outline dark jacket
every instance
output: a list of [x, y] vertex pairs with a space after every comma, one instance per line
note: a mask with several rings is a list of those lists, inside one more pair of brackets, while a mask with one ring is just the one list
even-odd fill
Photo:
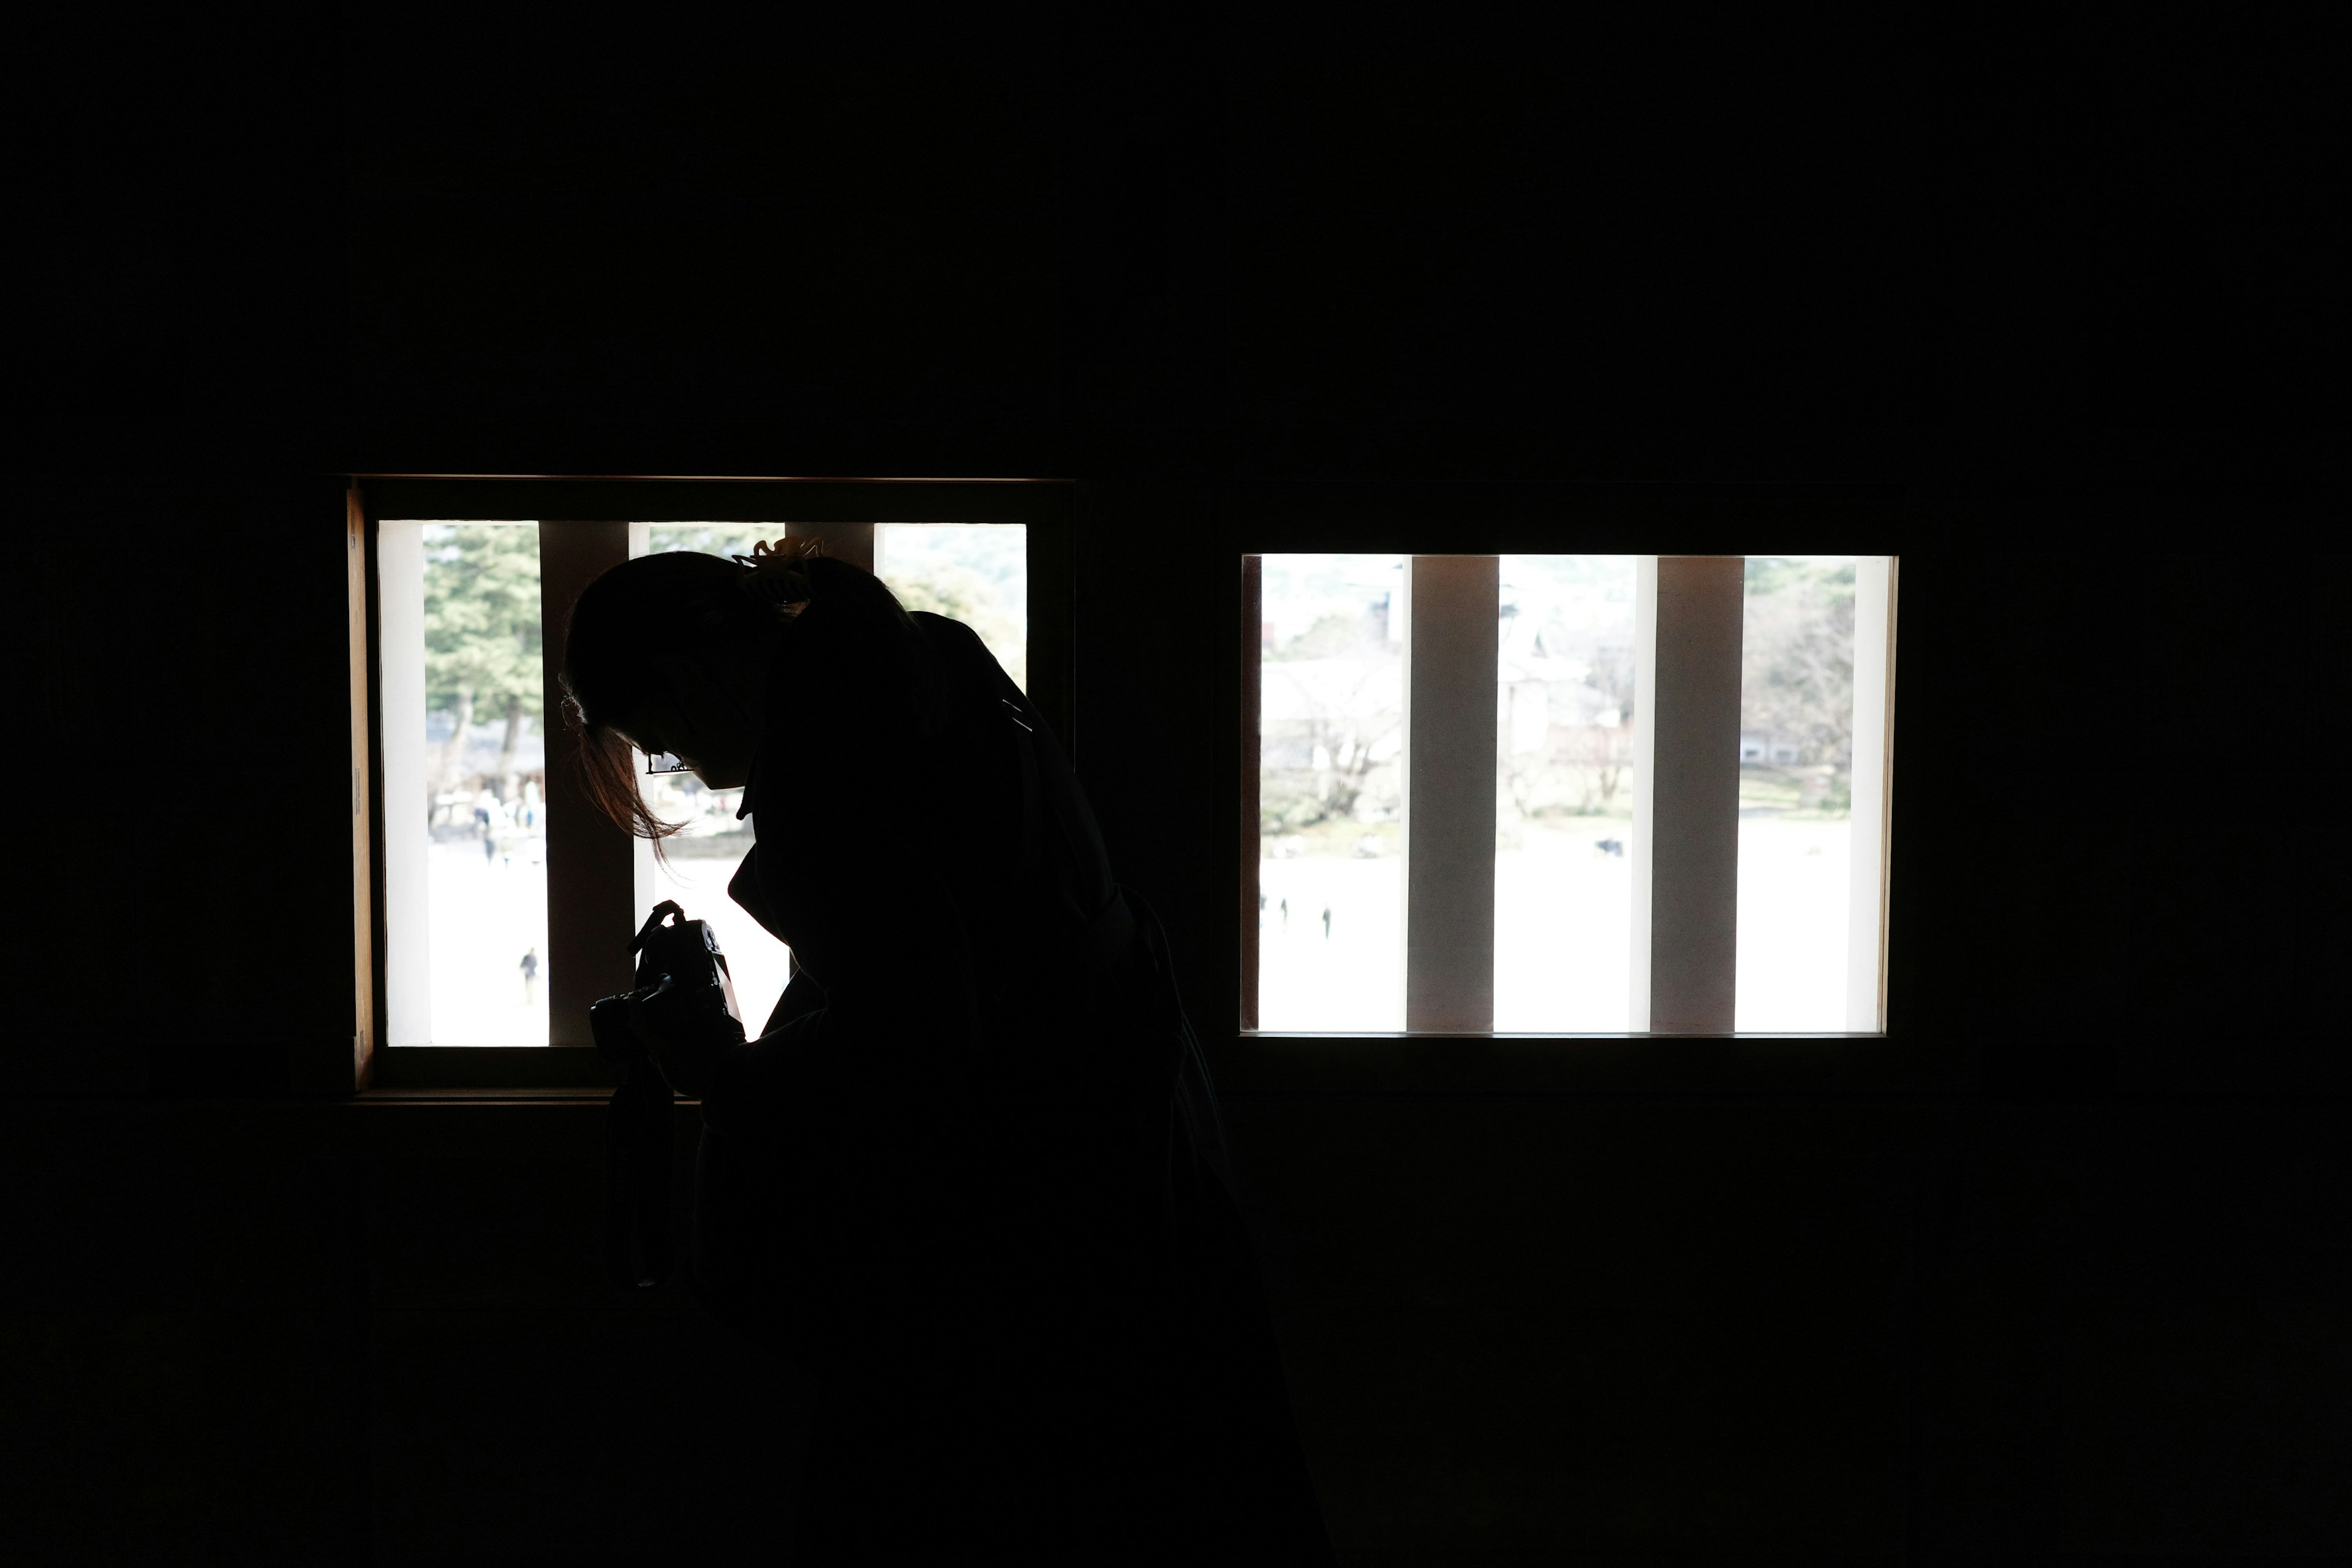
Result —
[[1328, 1563], [1331, 1559], [1292, 1419], [1266, 1310], [1229, 1182], [1204, 1066], [1183, 1022], [1159, 922], [1118, 887], [1079, 784], [1042, 720], [968, 626], [897, 607], [828, 563], [817, 596], [782, 642], [746, 808], [758, 837], [730, 892], [795, 955], [795, 975], [761, 1036], [722, 1059], [706, 1092], [693, 1262], [704, 1300], [745, 1334], [805, 1363], [822, 1386], [796, 1550], [801, 1562], [899, 1561], [993, 1545], [1032, 1562]]

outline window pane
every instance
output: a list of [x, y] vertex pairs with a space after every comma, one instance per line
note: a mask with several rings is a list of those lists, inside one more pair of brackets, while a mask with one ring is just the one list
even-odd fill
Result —
[[379, 527], [386, 853], [388, 1044], [494, 1047], [547, 1044], [544, 769], [540, 562], [536, 524], [387, 521]]
[[1746, 563], [1741, 706], [1736, 1027], [1743, 1031], [1838, 1031], [1847, 1028], [1846, 988], [1853, 833], [1856, 556], [1773, 557], [1749, 556]]
[[1259, 1027], [1288, 1030], [1393, 1030], [1404, 1027], [1402, 807], [1404, 759], [1404, 563], [1401, 554], [1319, 554], [1263, 556], [1261, 665]]
[[875, 570], [908, 610], [936, 613], [970, 625], [1018, 687], [1026, 688], [1027, 550], [1025, 526], [1014, 524], [883, 524], [875, 527]]
[[643, 542], [632, 553], [651, 553], [689, 551], [726, 557], [752, 554], [755, 542], [778, 541], [785, 535], [785, 526], [776, 523], [688, 522], [632, 525], [643, 533]]
[[1497, 796], [1496, 813], [1494, 1028], [1499, 1032], [1615, 1032], [1630, 1027], [1630, 948], [1633, 903], [1629, 848], [1633, 822], [1635, 559], [1630, 556], [1507, 555], [1502, 557], [1497, 671]]

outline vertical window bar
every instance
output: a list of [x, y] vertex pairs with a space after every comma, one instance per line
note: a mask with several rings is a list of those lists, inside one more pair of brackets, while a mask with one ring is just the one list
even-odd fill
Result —
[[1854, 606], [1851, 883], [1848, 927], [1846, 1029], [1875, 1033], [1885, 1028], [1885, 969], [1894, 702], [1895, 557], [1864, 556], [1857, 559]]
[[1071, 531], [1066, 498], [1055, 489], [1024, 523], [1027, 574], [1027, 635], [1025, 691], [1031, 702], [1055, 730], [1073, 767], [1079, 765], [1079, 741], [1075, 723], [1075, 582]]
[[[632, 839], [632, 919], [640, 924], [661, 896], [657, 891], [654, 847], [650, 840]], [[627, 524], [627, 557], [632, 560], [651, 552], [653, 523], [634, 521]], [[560, 711], [552, 708], [546, 710], [551, 760], [554, 732], [563, 725]], [[557, 645], [551, 658], [560, 660], [562, 626], [550, 626], [545, 640]], [[632, 766], [639, 765], [637, 759], [632, 758]], [[552, 785], [552, 767], [548, 773]]]
[[385, 885], [385, 1044], [394, 1047], [421, 1047], [433, 1042], [429, 895], [430, 879], [427, 789], [424, 522], [383, 519], [377, 528], [378, 597], [379, 729], [385, 806], [383, 827]]
[[635, 858], [632, 837], [599, 815], [581, 786], [577, 738], [562, 720], [561, 659], [570, 607], [580, 592], [601, 573], [626, 560], [630, 525], [624, 521], [566, 521], [540, 523], [547, 803], [548, 1044], [557, 1047], [590, 1047], [588, 1007], [595, 998], [627, 990], [634, 973], [628, 947], [635, 927]]
[[1633, 822], [1628, 846], [1632, 891], [1629, 950], [1629, 1031], [1639, 1034], [1651, 1028], [1652, 845], [1654, 837], [1655, 719], [1658, 557], [1646, 555], [1636, 558], [1632, 779]]
[[1637, 609], [1637, 654], [1648, 652], [1650, 668], [1636, 672], [1642, 716], [1638, 721], [1634, 946], [1647, 949], [1646, 984], [1636, 984], [1633, 1027], [1662, 1033], [1730, 1033], [1734, 1026], [1738, 853], [1738, 767], [1745, 559], [1728, 556], [1661, 556], [1642, 565]]
[[1405, 1015], [1408, 1031], [1486, 1032], [1493, 1024], [1494, 851], [1496, 775], [1496, 685], [1499, 558], [1496, 556], [1414, 556], [1407, 564], [1405, 848], [1406, 906]]
[[1241, 807], [1239, 826], [1240, 1029], [1258, 1028], [1259, 999], [1261, 877], [1262, 661], [1265, 629], [1262, 556], [1248, 555], [1243, 561], [1240, 663], [1241, 741], [1239, 756]]

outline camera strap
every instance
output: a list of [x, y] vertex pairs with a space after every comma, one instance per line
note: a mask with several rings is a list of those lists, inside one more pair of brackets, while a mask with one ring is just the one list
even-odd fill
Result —
[[[652, 1061], [639, 1055], [625, 1065], [623, 1080], [608, 1100], [605, 1144], [604, 1241], [608, 1276], [615, 1288], [625, 1290], [654, 1287], [667, 1276], [676, 1250], [670, 1225], [671, 1159], [675, 1095]], [[659, 901], [630, 943], [630, 953], [638, 959], [635, 978], [640, 987], [652, 978], [649, 948], [667, 919], [685, 923], [684, 910], [674, 900]]]
[[649, 1060], [639, 1058], [608, 1101], [605, 1161], [605, 1252], [609, 1277], [615, 1287], [624, 1290], [653, 1287], [666, 1279], [676, 1250], [670, 1223], [672, 1123], [676, 1098]]

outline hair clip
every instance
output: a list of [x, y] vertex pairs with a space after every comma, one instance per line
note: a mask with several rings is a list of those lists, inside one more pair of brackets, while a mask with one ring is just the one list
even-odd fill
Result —
[[732, 555], [731, 559], [754, 571], [796, 568], [809, 559], [822, 554], [823, 540], [818, 535], [797, 538], [785, 537], [773, 542], [755, 541], [751, 553]]
[[773, 542], [755, 541], [751, 553], [731, 555], [730, 559], [747, 570], [740, 583], [746, 594], [757, 601], [772, 605], [787, 616], [798, 616], [811, 596], [811, 586], [802, 569], [806, 562], [822, 553], [822, 538], [812, 536], [797, 539], [789, 537]]

